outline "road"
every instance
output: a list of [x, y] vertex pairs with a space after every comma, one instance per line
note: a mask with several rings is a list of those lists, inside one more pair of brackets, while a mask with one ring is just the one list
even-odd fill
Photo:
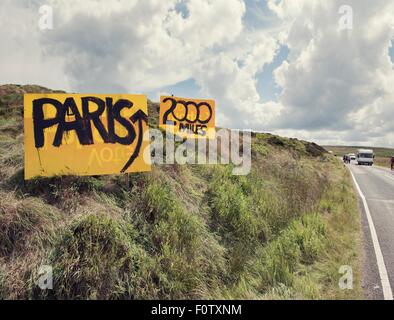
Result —
[[363, 230], [365, 255], [364, 257], [363, 284], [364, 291], [367, 299], [392, 299], [392, 293], [394, 289], [394, 174], [390, 170], [378, 167], [360, 166], [352, 162], [349, 166], [356, 182], [355, 184], [360, 196], [360, 206], [362, 209], [362, 226]]

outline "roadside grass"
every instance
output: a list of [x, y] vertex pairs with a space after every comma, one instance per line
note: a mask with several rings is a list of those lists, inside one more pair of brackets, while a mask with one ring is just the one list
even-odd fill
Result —
[[1, 189], [0, 195], [0, 272], [2, 275], [2, 293], [4, 298], [10, 299], [14, 299], [22, 297], [27, 298], [30, 284], [29, 281], [32, 270], [45, 261], [46, 252], [53, 244], [57, 236], [56, 232], [62, 224], [62, 218], [61, 214], [57, 209], [46, 203], [41, 198], [27, 197], [18, 198], [15, 192], [5, 192]]
[[16, 199], [12, 194], [8, 194], [1, 192], [0, 195], [0, 256], [11, 256], [32, 247], [41, 248], [53, 240], [55, 236], [55, 223], [60, 217], [58, 212], [52, 207], [43, 203], [41, 199], [33, 198], [25, 198], [21, 200]]
[[[152, 172], [130, 174], [131, 187], [125, 187], [124, 176], [38, 178], [27, 181], [23, 180], [23, 136], [20, 131], [21, 113], [16, 111], [11, 117], [0, 122], [0, 297], [11, 299], [210, 299], [218, 298], [239, 299], [335, 299], [360, 298], [360, 225], [356, 199], [348, 174], [339, 161], [325, 154], [324, 149], [312, 143], [265, 134], [253, 134], [253, 156], [252, 171], [248, 176], [233, 176], [231, 165], [184, 166], [176, 165], [154, 166]], [[54, 289], [48, 292], [40, 290], [36, 284], [39, 268], [42, 264], [53, 266]], [[354, 290], [343, 291], [338, 287], [339, 269], [343, 265], [352, 266], [354, 274]], [[2, 100], [20, 104], [20, 93], [47, 89], [27, 86], [0, 86], [0, 95], [18, 93], [19, 97], [13, 96]], [[149, 109], [157, 112], [158, 105], [150, 102]], [[8, 105], [2, 105], [3, 110], [8, 110]]]
[[[330, 185], [325, 192], [315, 210], [292, 221], [289, 226], [283, 229], [276, 238], [271, 241], [265, 246], [259, 246], [249, 263], [246, 271], [235, 286], [228, 289], [224, 294], [223, 298], [262, 299], [362, 299], [363, 295], [361, 287], [361, 261], [360, 254], [362, 250], [360, 234], [361, 228], [357, 200], [353, 191], [350, 178], [342, 166], [334, 160], [330, 165], [333, 174], [330, 180]], [[353, 290], [344, 290], [339, 287], [340, 271], [341, 266], [351, 266], [353, 273]]]
[[140, 212], [144, 215], [136, 218], [144, 230], [141, 235], [145, 240], [145, 246], [158, 263], [159, 271], [160, 297], [176, 299], [183, 298], [202, 298], [209, 292], [210, 288], [218, 288], [221, 281], [221, 275], [226, 273], [226, 269], [224, 257], [224, 248], [219, 244], [215, 235], [210, 232], [202, 217], [198, 215], [190, 215], [182, 204], [173, 196], [173, 192], [170, 187], [150, 180], [142, 196], [142, 202], [144, 209]]
[[[385, 157], [387, 158], [381, 157], [376, 157], [374, 163], [374, 164], [378, 166], [387, 168], [391, 168], [391, 157]], [[393, 152], [393, 157], [394, 155], [394, 150]]]
[[[362, 265], [362, 255], [361, 220], [357, 199], [349, 172], [340, 164], [333, 173], [329, 191], [322, 200], [321, 207], [327, 226], [327, 234], [330, 244], [321, 262], [317, 264], [316, 278], [323, 283], [322, 292], [322, 298], [327, 299], [363, 299], [363, 292], [361, 287]], [[343, 290], [338, 287], [338, 271], [341, 266], [350, 266], [353, 271], [353, 290]]]
[[[49, 292], [49, 297], [64, 299], [119, 299], [124, 298], [141, 299], [155, 296], [155, 287], [152, 278], [152, 260], [140, 246], [133, 242], [136, 232], [131, 224], [122, 224], [103, 214], [91, 214], [76, 220], [66, 229], [55, 244], [49, 259], [50, 263], [53, 267], [54, 281], [55, 290]], [[31, 294], [36, 298], [42, 298], [42, 294], [47, 292], [34, 287]]]

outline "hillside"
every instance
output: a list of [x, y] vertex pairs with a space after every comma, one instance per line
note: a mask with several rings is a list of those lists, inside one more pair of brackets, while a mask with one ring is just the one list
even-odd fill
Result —
[[[0, 298], [15, 299], [25, 298], [84, 299], [218, 299], [333, 299], [360, 298], [360, 225], [356, 199], [347, 171], [340, 162], [315, 144], [266, 134], [254, 134], [252, 148], [253, 161], [251, 173], [247, 176], [232, 176], [230, 165], [172, 165], [154, 166], [151, 173], [130, 174], [131, 188], [126, 188], [123, 176], [41, 178], [28, 181], [23, 181], [23, 146], [22, 97], [25, 92], [52, 92], [43, 87], [7, 85], [0, 88]], [[53, 290], [43, 291], [36, 286], [37, 273], [41, 265], [53, 266], [54, 284]], [[343, 265], [352, 265], [355, 279], [354, 290], [342, 290], [338, 287], [339, 269]], [[149, 121], [151, 126], [157, 126], [158, 104], [149, 102]]]
[[385, 167], [390, 167], [390, 160], [393, 155], [394, 157], [394, 148], [389, 148], [373, 147], [369, 146], [369, 147], [346, 146], [325, 146], [326, 149], [332, 151], [335, 155], [339, 156], [343, 156], [345, 154], [354, 153], [356, 154], [358, 149], [373, 149], [375, 153], [376, 158], [375, 159], [375, 164]]

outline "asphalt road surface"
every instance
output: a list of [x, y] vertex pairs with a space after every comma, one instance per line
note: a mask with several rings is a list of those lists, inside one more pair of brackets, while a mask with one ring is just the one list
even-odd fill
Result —
[[359, 193], [360, 203], [360, 208], [362, 208], [362, 224], [365, 250], [364, 261], [363, 279], [362, 283], [364, 290], [366, 299], [392, 299], [392, 293], [394, 289], [394, 173], [387, 169], [376, 167], [362, 166], [352, 163], [348, 166], [353, 175], [356, 187]]

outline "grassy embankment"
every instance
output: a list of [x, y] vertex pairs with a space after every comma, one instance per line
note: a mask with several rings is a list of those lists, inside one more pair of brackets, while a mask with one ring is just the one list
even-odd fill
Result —
[[[231, 176], [231, 166], [181, 166], [177, 165], [155, 166], [151, 173], [131, 175], [132, 189], [125, 189], [123, 176], [82, 177], [60, 177], [23, 182], [23, 151], [22, 96], [23, 92], [38, 92], [46, 89], [29, 86], [2, 86], [0, 92], [0, 296], [4, 298], [125, 299], [179, 298], [274, 299], [333, 299], [360, 298], [360, 225], [356, 199], [347, 172], [337, 159], [326, 154], [318, 146], [293, 139], [286, 139], [266, 134], [258, 134], [253, 137], [253, 166], [249, 176]], [[43, 292], [35, 284], [40, 265], [52, 265], [54, 274], [54, 290]], [[340, 265], [349, 265], [353, 267], [355, 279], [353, 290], [341, 291], [338, 286]], [[150, 103], [150, 123], [155, 126], [158, 105]]]
[[357, 154], [357, 150], [360, 149], [373, 149], [375, 153], [376, 158], [374, 163], [379, 166], [384, 167], [390, 168], [390, 160], [393, 155], [394, 157], [394, 149], [392, 148], [366, 147], [344, 146], [329, 146], [325, 147], [327, 150], [331, 150], [334, 154], [338, 156], [342, 156], [345, 154], [353, 153]]

